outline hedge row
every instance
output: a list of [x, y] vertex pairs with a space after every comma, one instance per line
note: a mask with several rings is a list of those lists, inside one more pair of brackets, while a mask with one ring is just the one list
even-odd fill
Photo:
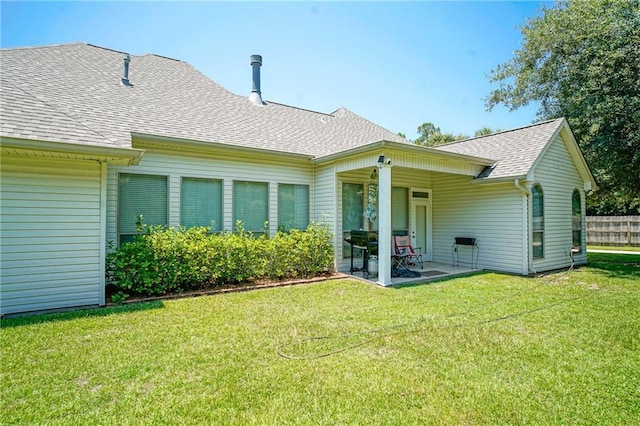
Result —
[[146, 227], [144, 233], [108, 254], [106, 263], [107, 279], [123, 291], [130, 291], [140, 295], [154, 295], [176, 293], [192, 289], [210, 288], [227, 284], [236, 284], [259, 280], [276, 280], [311, 277], [332, 270], [333, 260], [333, 250], [329, 233], [325, 227], [313, 223], [305, 230], [292, 230], [288, 232], [278, 232], [273, 238], [257, 237], [241, 229], [234, 233], [208, 234], [206, 228], [180, 228]]

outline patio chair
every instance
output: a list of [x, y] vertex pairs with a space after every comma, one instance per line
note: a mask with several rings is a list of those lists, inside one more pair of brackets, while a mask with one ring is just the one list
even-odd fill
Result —
[[421, 250], [421, 248], [412, 248], [410, 236], [393, 236], [394, 244], [394, 248], [393, 263], [397, 265], [398, 268], [403, 268], [407, 269], [410, 267], [415, 267], [419, 266], [421, 270], [423, 267], [423, 260]]

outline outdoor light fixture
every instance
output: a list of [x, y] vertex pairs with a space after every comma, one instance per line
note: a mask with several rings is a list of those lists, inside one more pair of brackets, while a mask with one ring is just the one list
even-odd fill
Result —
[[384, 155], [380, 155], [378, 159], [378, 164], [380, 165], [385, 164], [389, 165], [391, 164], [391, 160], [389, 159], [385, 159], [385, 157]]

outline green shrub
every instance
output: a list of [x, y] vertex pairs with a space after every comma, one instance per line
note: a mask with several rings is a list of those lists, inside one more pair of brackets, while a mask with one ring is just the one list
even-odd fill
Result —
[[238, 225], [236, 233], [207, 234], [207, 228], [184, 228], [142, 227], [144, 233], [138, 236], [131, 242], [125, 243], [107, 255], [106, 267], [108, 280], [114, 282], [120, 290], [125, 290], [142, 295], [155, 295], [180, 292], [197, 288], [208, 288], [226, 284], [237, 284], [255, 280], [278, 280], [289, 278], [311, 277], [330, 270], [333, 262], [333, 249], [330, 236], [325, 226], [313, 224], [303, 231], [278, 232], [271, 240], [265, 236], [256, 237]]

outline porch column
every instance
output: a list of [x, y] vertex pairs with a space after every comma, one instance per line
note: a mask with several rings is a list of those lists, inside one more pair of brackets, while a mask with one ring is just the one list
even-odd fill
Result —
[[378, 210], [378, 283], [386, 287], [391, 284], [391, 242], [392, 238], [391, 207], [391, 167], [390, 160], [386, 160], [378, 163], [379, 171]]

